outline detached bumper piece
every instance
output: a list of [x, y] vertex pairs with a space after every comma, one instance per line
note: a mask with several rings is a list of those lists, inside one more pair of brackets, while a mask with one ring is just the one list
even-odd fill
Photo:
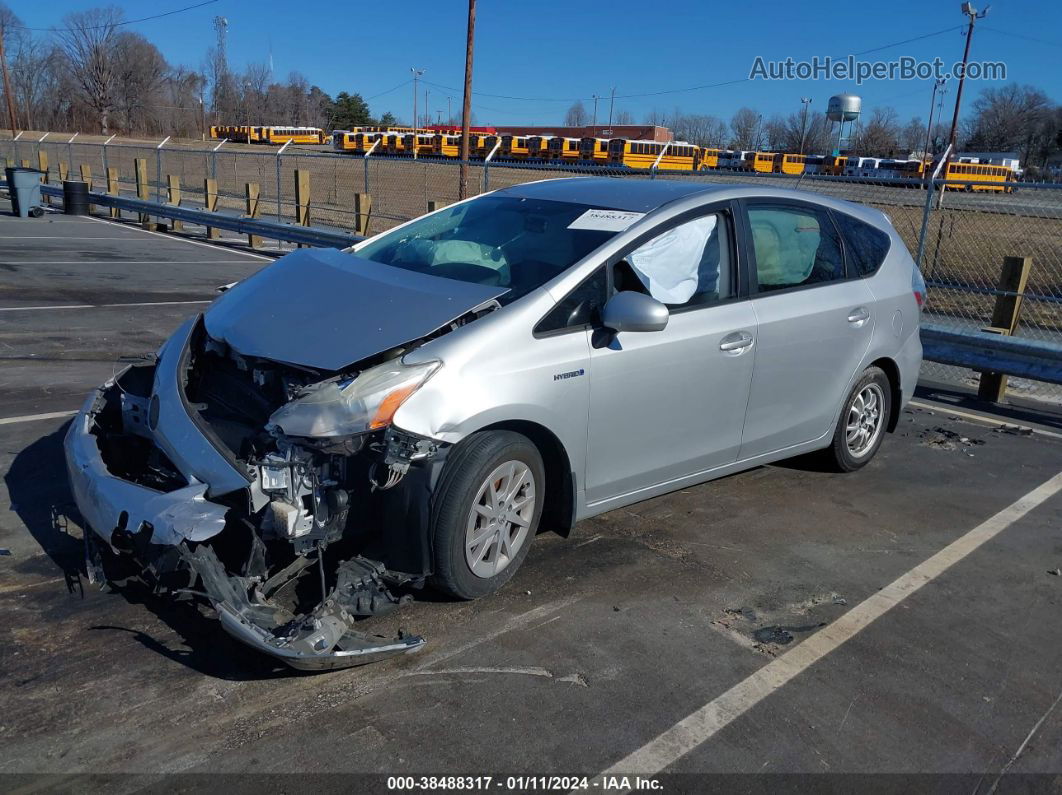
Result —
[[201, 545], [193, 549], [181, 546], [182, 558], [200, 578], [225, 630], [240, 641], [299, 670], [315, 671], [330, 670], [367, 664], [400, 654], [418, 651], [426, 642], [421, 636], [401, 634], [393, 640], [361, 633], [352, 629], [356, 616], [371, 614], [365, 608], [367, 599], [371, 602], [375, 614], [387, 612], [401, 603], [376, 581], [375, 589], [364, 587], [350, 588], [350, 581], [342, 577], [343, 567], [366, 565], [356, 560], [341, 564], [341, 580], [324, 601], [308, 614], [296, 615], [273, 603], [250, 580], [227, 573], [211, 547]]

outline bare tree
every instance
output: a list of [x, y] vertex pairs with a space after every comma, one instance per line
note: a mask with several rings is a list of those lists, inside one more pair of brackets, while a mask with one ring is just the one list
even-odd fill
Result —
[[581, 101], [576, 101], [568, 110], [565, 117], [565, 126], [574, 127], [586, 126], [590, 121], [586, 110]]
[[754, 150], [759, 148], [761, 135], [760, 126], [761, 116], [755, 111], [747, 107], [741, 107], [733, 116], [730, 123], [732, 146], [737, 149], [746, 150]]
[[114, 6], [71, 13], [63, 17], [63, 27], [56, 34], [76, 85], [84, 100], [97, 116], [100, 129], [104, 134], [108, 133], [110, 117], [115, 105], [114, 93], [117, 76], [117, 61], [115, 43], [118, 25], [122, 20], [122, 11]]
[[631, 125], [635, 124], [633, 115], [628, 110], [620, 110], [615, 112], [613, 122], [616, 125]]
[[883, 157], [895, 157], [901, 148], [900, 141], [901, 132], [896, 111], [890, 107], [879, 107], [874, 109], [868, 121], [860, 127], [854, 138], [854, 147], [861, 155]]
[[998, 88], [986, 88], [973, 103], [973, 116], [970, 120], [969, 129], [965, 148], [980, 151], [1018, 151], [1023, 161], [1029, 161], [1031, 157], [1051, 150], [1052, 129], [1051, 118], [1056, 108], [1043, 91], [1028, 85], [1008, 84]]
[[168, 115], [160, 112], [168, 110], [162, 90], [169, 66], [158, 49], [139, 33], [123, 32], [114, 36], [114, 80], [113, 98], [121, 128], [142, 130], [155, 133], [162, 132], [164, 128], [160, 121]]

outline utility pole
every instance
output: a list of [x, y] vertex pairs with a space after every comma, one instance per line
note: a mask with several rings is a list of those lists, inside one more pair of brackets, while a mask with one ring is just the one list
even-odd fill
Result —
[[452, 97], [448, 96], [447, 99], [448, 103], [447, 108], [447, 123], [450, 127], [453, 125], [452, 106]]
[[594, 102], [594, 106], [592, 124], [592, 132], [594, 138], [597, 134], [596, 123], [598, 107], [598, 101], [600, 97], [595, 94], [592, 97]]
[[424, 105], [425, 121], [425, 127], [430, 126], [430, 114], [429, 95], [429, 91], [425, 89]]
[[973, 33], [976, 20], [987, 15], [988, 8], [981, 12], [977, 11], [970, 2], [964, 2], [961, 7], [962, 13], [968, 16], [969, 20], [962, 64], [962, 68], [959, 78], [954, 111], [949, 139], [951, 147], [951, 156], [954, 156], [961, 101]]
[[809, 97], [802, 97], [800, 100], [803, 106], [802, 126], [799, 155], [803, 155], [805, 146], [807, 119], [809, 107], [813, 99]]
[[612, 136], [612, 124], [614, 103], [615, 93], [616, 88], [612, 86], [611, 91], [609, 114], [609, 121], [608, 125], [609, 129], [609, 135]]
[[463, 100], [462, 119], [461, 158], [459, 169], [459, 200], [465, 199], [468, 194], [468, 163], [470, 156], [470, 128], [473, 64], [475, 19], [476, 15], [476, 0], [469, 0], [466, 47], [466, 55]]
[[5, 94], [10, 126], [13, 140], [16, 136], [17, 121], [13, 95], [11, 89], [8, 69], [4, 44], [4, 40], [6, 33], [6, 28], [0, 25], [0, 68], [2, 68], [3, 89]]
[[934, 83], [931, 101], [929, 117], [927, 128], [925, 144], [923, 152], [923, 161], [930, 151], [930, 146], [932, 131], [934, 111], [937, 103], [937, 95], [938, 91], [942, 90], [946, 81], [942, 78], [938, 78]]
[[413, 75], [413, 159], [417, 159], [417, 130], [418, 126], [417, 119], [417, 83], [418, 79], [426, 70], [419, 70], [415, 67], [411, 67], [411, 71]]

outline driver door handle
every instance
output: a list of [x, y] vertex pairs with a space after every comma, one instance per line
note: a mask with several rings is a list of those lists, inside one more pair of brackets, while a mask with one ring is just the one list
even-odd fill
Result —
[[729, 334], [723, 337], [719, 346], [720, 350], [729, 353], [739, 353], [752, 346], [753, 342], [753, 335], [745, 331], [740, 331]]

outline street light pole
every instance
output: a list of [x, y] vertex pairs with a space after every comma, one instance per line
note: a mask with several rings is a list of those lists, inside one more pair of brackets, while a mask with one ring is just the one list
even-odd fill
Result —
[[968, 16], [969, 20], [962, 64], [959, 80], [949, 140], [952, 155], [954, 156], [957, 133], [957, 127], [965, 78], [975, 21], [986, 16], [988, 8], [981, 12], [977, 12], [970, 2], [966, 2], [961, 5], [962, 13]]
[[806, 132], [807, 118], [810, 103], [812, 102], [812, 98], [808, 97], [802, 97], [800, 100], [803, 106], [802, 126], [800, 148], [800, 155], [804, 154]]
[[923, 150], [923, 161], [930, 152], [929, 151], [932, 133], [933, 119], [935, 107], [937, 103], [937, 92], [942, 89], [946, 81], [942, 78], [938, 78], [934, 83], [932, 95], [924, 149]]
[[417, 106], [417, 83], [418, 79], [426, 70], [419, 70], [415, 67], [411, 67], [411, 71], [413, 75], [413, 147], [413, 159], [417, 159], [417, 115], [418, 111]]
[[460, 200], [466, 199], [468, 192], [468, 163], [470, 156], [470, 126], [475, 23], [476, 11], [476, 0], [469, 0], [466, 46], [466, 55], [464, 85], [462, 116], [461, 159], [459, 169], [459, 188], [458, 195]]

